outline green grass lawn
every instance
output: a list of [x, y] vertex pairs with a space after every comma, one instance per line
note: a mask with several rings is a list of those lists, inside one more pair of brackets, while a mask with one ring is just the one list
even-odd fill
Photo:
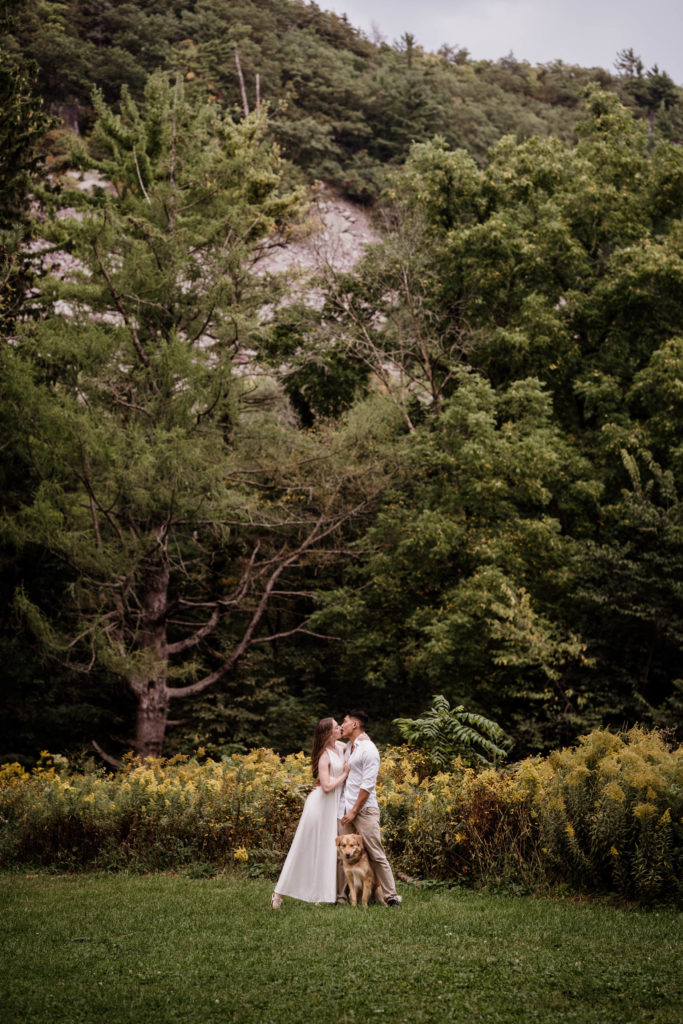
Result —
[[0, 874], [0, 1021], [39, 1024], [174, 1024], [365, 1022], [503, 1022], [509, 1024], [538, 1021], [622, 1024], [642, 1021], [677, 1024], [683, 1019], [680, 982], [681, 918], [673, 909], [644, 911], [598, 904], [403, 886], [403, 908], [315, 907], [287, 900], [278, 912], [268, 909], [269, 883], [232, 876], [209, 878], [116, 875], [60, 876]]

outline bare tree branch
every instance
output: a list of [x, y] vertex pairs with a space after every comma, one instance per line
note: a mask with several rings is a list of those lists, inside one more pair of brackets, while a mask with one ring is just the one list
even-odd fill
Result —
[[[180, 687], [168, 687], [169, 698], [184, 698], [202, 693], [234, 669], [240, 659], [251, 645], [256, 642], [255, 634], [267, 609], [269, 601], [283, 572], [292, 565], [297, 563], [308, 550], [338, 529], [340, 525], [359, 511], [365, 502], [328, 521], [323, 514], [316, 521], [313, 527], [298, 547], [288, 557], [280, 559], [270, 574], [243, 635], [232, 654], [213, 672], [194, 683]], [[272, 565], [275, 559], [271, 559], [268, 564]]]
[[105, 752], [99, 744], [93, 739], [91, 742], [94, 749], [105, 763], [117, 770], [121, 770], [123, 767], [122, 762], [113, 757]]
[[339, 640], [338, 636], [319, 633], [305, 628], [304, 624], [288, 630], [253, 639], [252, 645], [268, 643], [275, 640], [296, 635], [304, 635], [327, 640]]
[[240, 86], [241, 95], [244, 115], [248, 117], [250, 113], [242, 70], [239, 55], [238, 49], [235, 47], [235, 60]]
[[208, 621], [191, 636], [187, 637], [180, 641], [173, 643], [167, 645], [167, 655], [172, 655], [184, 652], [198, 645], [202, 639], [212, 633], [219, 621], [221, 616], [221, 608], [215, 607]]
[[148, 205], [151, 205], [151, 200], [144, 184], [139, 165], [135, 146], [133, 146], [133, 156], [138, 179], [144, 197]]

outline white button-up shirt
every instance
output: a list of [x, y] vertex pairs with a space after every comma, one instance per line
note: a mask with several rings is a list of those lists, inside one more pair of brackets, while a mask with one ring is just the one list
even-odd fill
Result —
[[357, 739], [353, 745], [353, 750], [348, 742], [344, 760], [349, 762], [349, 772], [340, 798], [339, 815], [341, 817], [353, 808], [358, 797], [360, 789], [367, 791], [369, 795], [364, 808], [378, 808], [376, 793], [376, 782], [380, 764], [380, 757], [377, 747], [370, 739]]

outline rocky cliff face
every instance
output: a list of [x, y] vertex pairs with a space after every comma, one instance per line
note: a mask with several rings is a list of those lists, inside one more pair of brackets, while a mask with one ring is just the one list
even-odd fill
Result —
[[[343, 272], [351, 270], [359, 260], [368, 245], [380, 239], [366, 209], [343, 198], [326, 185], [320, 184], [316, 190], [306, 219], [293, 239], [280, 246], [276, 245], [257, 262], [257, 273], [289, 273], [299, 276], [302, 283], [324, 267]], [[44, 240], [36, 239], [28, 249], [35, 254], [46, 252], [42, 269], [63, 276], [75, 269], [83, 269], [67, 252], [53, 250]], [[72, 186], [82, 191], [88, 191], [96, 187], [109, 188], [109, 183], [96, 171], [69, 171], [68, 175], [72, 180]], [[57, 215], [63, 218], [81, 215], [72, 207], [66, 207]]]
[[315, 193], [306, 224], [299, 238], [275, 249], [259, 263], [259, 271], [274, 273], [298, 271], [304, 277], [308, 277], [327, 266], [342, 272], [351, 270], [361, 257], [367, 245], [380, 239], [366, 210], [341, 197], [326, 185], [320, 185]]

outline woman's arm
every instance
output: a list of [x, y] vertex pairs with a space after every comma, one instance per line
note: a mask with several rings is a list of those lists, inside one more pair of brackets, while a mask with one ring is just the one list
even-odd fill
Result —
[[318, 767], [319, 779], [321, 787], [325, 793], [329, 793], [341, 785], [346, 779], [349, 770], [347, 762], [344, 766], [341, 775], [335, 778], [330, 777], [329, 760], [329, 755], [324, 751], [319, 760]]

